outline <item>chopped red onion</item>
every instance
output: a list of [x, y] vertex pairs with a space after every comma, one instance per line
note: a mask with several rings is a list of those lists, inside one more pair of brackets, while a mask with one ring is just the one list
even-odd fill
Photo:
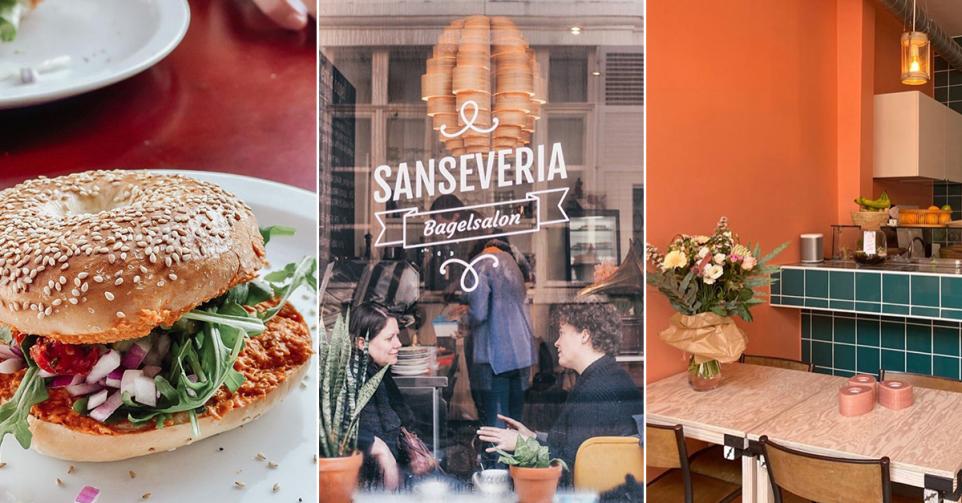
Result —
[[159, 374], [162, 368], [158, 366], [146, 366], [142, 369], [143, 371], [143, 375], [147, 377], [152, 378]]
[[148, 353], [150, 346], [150, 342], [141, 340], [134, 343], [123, 356], [122, 365], [126, 369], [135, 369], [140, 367]]
[[144, 376], [140, 376], [135, 379], [134, 387], [135, 391], [134, 396], [136, 401], [142, 404], [150, 406], [156, 406], [156, 399], [157, 392], [155, 383], [152, 378]]
[[0, 344], [0, 360], [4, 360], [12, 358], [18, 358], [18, 354], [14, 353], [11, 346], [7, 344]]
[[143, 370], [138, 370], [130, 369], [124, 371], [121, 381], [120, 387], [120, 391], [129, 393], [132, 397], [135, 393], [135, 379], [143, 376]]
[[25, 363], [23, 359], [19, 358], [12, 358], [4, 361], [0, 363], [0, 374], [12, 374], [16, 372], [25, 367]]
[[90, 417], [100, 422], [106, 421], [123, 403], [120, 390], [113, 392], [107, 399], [105, 403], [94, 409], [90, 413]]
[[90, 395], [88, 399], [87, 410], [92, 410], [106, 402], [108, 395], [108, 390], [103, 389], [91, 395]]
[[66, 389], [71, 396], [78, 396], [87, 395], [99, 391], [104, 387], [99, 384], [95, 383], [78, 383], [80, 384], [70, 385], [66, 386]]
[[100, 490], [94, 487], [90, 486], [84, 486], [75, 498], [74, 503], [95, 503], [98, 498], [100, 494]]
[[11, 351], [17, 356], [22, 358], [23, 354], [21, 348], [17, 345], [16, 344], [11, 346]]
[[120, 366], [121, 362], [120, 354], [115, 350], [111, 349], [101, 357], [88, 374], [86, 380], [87, 383], [96, 383], [105, 377]]
[[48, 387], [52, 389], [60, 388], [80, 384], [83, 380], [83, 376], [79, 375], [67, 376], [55, 376]]
[[42, 378], [50, 378], [59, 375], [45, 370], [41, 368], [41, 369], [38, 370], [37, 374]]

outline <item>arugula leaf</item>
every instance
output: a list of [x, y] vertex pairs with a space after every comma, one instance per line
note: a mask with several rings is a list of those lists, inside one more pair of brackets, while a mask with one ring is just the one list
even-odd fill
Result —
[[28, 417], [32, 406], [45, 401], [48, 397], [45, 379], [39, 375], [39, 368], [29, 356], [29, 350], [36, 338], [27, 336], [20, 345], [28, 368], [12, 398], [0, 405], [0, 445], [7, 434], [13, 434], [21, 446], [25, 449], [29, 449], [33, 436], [29, 430]]
[[296, 232], [293, 227], [283, 226], [275, 226], [263, 227], [259, 229], [265, 245], [275, 236], [293, 236]]
[[316, 278], [317, 264], [316, 257], [306, 257], [296, 264], [289, 264], [283, 269], [266, 275], [264, 279], [274, 284], [287, 280], [286, 284], [275, 289], [275, 293], [279, 298], [277, 304], [261, 313], [261, 318], [266, 321], [270, 319], [282, 309], [294, 291], [304, 284], [316, 291], [317, 286]]

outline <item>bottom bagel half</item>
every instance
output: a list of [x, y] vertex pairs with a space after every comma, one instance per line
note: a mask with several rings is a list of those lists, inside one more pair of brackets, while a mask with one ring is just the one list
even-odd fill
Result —
[[[312, 344], [309, 328], [300, 313], [290, 305], [286, 306], [267, 323], [267, 329], [261, 334], [249, 339], [233, 368], [245, 376], [244, 384], [232, 394], [223, 386], [207, 404], [204, 412], [198, 416], [200, 436], [195, 436], [187, 414], [178, 414], [167, 420], [161, 429], [152, 424], [136, 426], [124, 420], [111, 423], [102, 423], [73, 411], [73, 398], [63, 389], [50, 389], [48, 399], [32, 408], [29, 420], [33, 436], [31, 448], [44, 455], [70, 461], [89, 462], [109, 462], [172, 450], [238, 427], [259, 417], [281, 401], [301, 381], [308, 371]], [[0, 403], [14, 395], [23, 371], [10, 375], [0, 375]]]

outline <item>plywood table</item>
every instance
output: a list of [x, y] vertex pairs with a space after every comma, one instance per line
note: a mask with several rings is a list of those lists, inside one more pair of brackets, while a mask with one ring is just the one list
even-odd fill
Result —
[[[749, 429], [749, 438], [754, 441], [764, 435], [777, 442], [807, 452], [829, 456], [853, 458], [880, 458], [887, 455], [891, 461], [891, 477], [893, 481], [924, 488], [926, 475], [940, 477], [954, 481], [962, 467], [962, 393], [915, 388], [913, 406], [896, 411], [877, 405], [872, 412], [856, 417], [844, 417], [838, 413], [837, 390], [847, 380], [836, 376], [834, 385], [819, 390], [814, 394], [763, 423]], [[771, 501], [767, 472], [760, 467], [756, 477], [756, 496], [759, 501]], [[952, 481], [952, 490], [958, 485]]]
[[[678, 374], [650, 384], [646, 388], [647, 400], [646, 411], [647, 421], [657, 424], [673, 425], [681, 424], [687, 437], [725, 446], [725, 435], [747, 440], [749, 432], [757, 431], [756, 427], [769, 421], [785, 411], [823, 390], [834, 393], [840, 385], [837, 377], [784, 369], [734, 363], [722, 366], [723, 383], [719, 388], [705, 392], [695, 392], [687, 383], [687, 373]], [[743, 489], [742, 501], [748, 503], [755, 501], [756, 465], [752, 457], [742, 457]]]

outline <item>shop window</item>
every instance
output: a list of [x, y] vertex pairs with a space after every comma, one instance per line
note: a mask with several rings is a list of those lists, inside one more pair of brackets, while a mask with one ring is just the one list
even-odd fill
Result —
[[332, 121], [332, 131], [333, 149], [332, 164], [336, 167], [370, 167], [371, 161], [371, 119], [348, 117], [335, 117]]
[[360, 104], [371, 103], [372, 97], [372, 52], [368, 49], [339, 48], [334, 55], [334, 67], [349, 84], [354, 99], [349, 103], [336, 103], [334, 104]]
[[423, 103], [420, 94], [420, 77], [425, 72], [426, 61], [430, 54], [430, 49], [426, 48], [415, 47], [394, 49], [389, 53], [388, 70], [388, 103]]
[[585, 164], [584, 146], [585, 144], [585, 122], [583, 118], [579, 117], [549, 117], [548, 122], [548, 135], [549, 143], [562, 142], [564, 154], [566, 164], [570, 166], [580, 166]]
[[575, 48], [552, 48], [550, 56], [550, 70], [548, 96], [548, 103], [554, 103], [587, 102], [587, 92], [588, 60], [586, 50], [580, 46]]
[[386, 158], [389, 164], [396, 165], [401, 162], [411, 163], [428, 158], [429, 153], [425, 146], [425, 131], [426, 123], [424, 119], [387, 119], [387, 147]]

